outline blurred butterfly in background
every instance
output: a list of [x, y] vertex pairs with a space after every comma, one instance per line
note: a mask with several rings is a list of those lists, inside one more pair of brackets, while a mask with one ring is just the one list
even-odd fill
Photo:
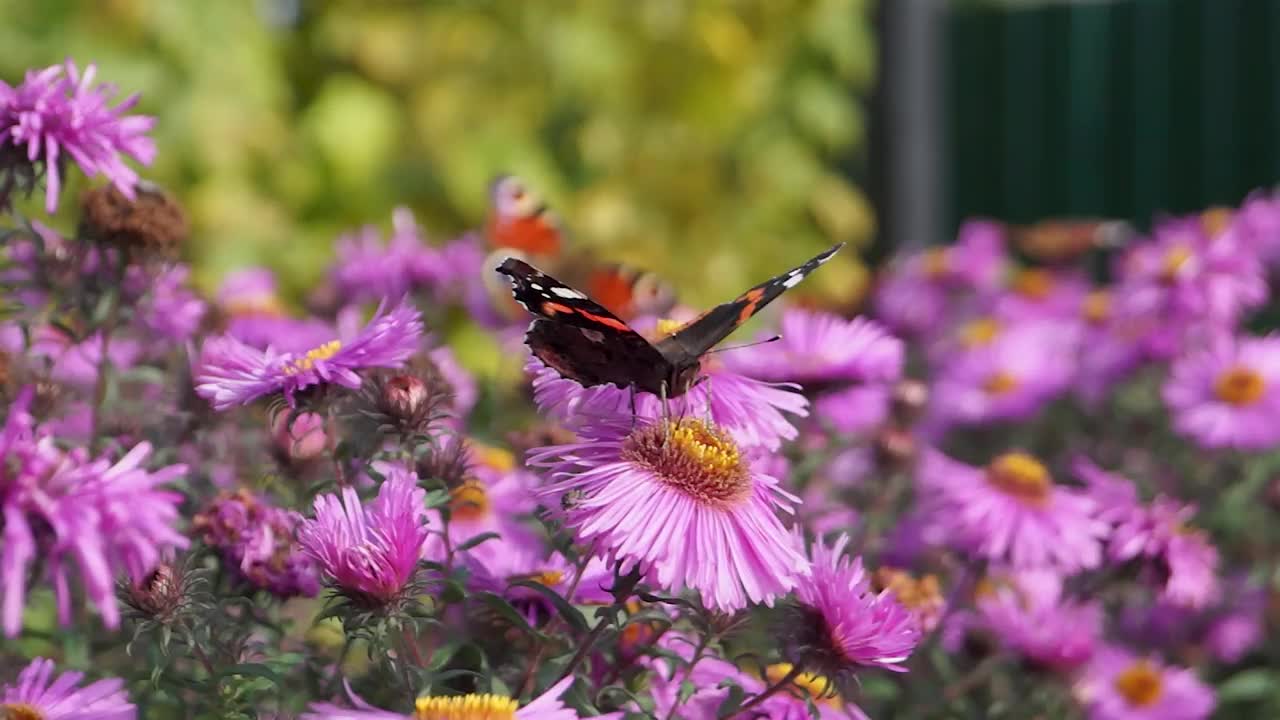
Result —
[[1009, 226], [1009, 235], [1015, 248], [1025, 257], [1042, 264], [1053, 265], [1073, 264], [1096, 251], [1115, 250], [1125, 245], [1137, 233], [1127, 222], [1116, 220], [1078, 219], [1050, 219], [1026, 226]]
[[520, 179], [511, 175], [501, 175], [492, 182], [490, 193], [490, 208], [484, 231], [491, 252], [483, 266], [485, 284], [496, 307], [513, 321], [525, 313], [513, 300], [506, 281], [491, 270], [509, 256], [545, 268], [585, 291], [617, 317], [628, 320], [641, 316], [661, 316], [675, 305], [675, 294], [671, 286], [654, 274], [621, 264], [599, 262], [584, 250], [573, 247], [557, 215]]

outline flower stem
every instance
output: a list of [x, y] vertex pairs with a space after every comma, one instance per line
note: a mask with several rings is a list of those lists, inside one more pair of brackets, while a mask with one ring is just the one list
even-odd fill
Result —
[[110, 297], [106, 318], [100, 331], [101, 343], [101, 356], [99, 360], [97, 377], [95, 383], [91, 419], [90, 447], [93, 452], [100, 450], [102, 439], [99, 434], [102, 428], [102, 414], [108, 388], [108, 374], [110, 369], [109, 348], [111, 337], [119, 320], [120, 303], [119, 288], [109, 290]]
[[672, 705], [667, 714], [665, 715], [664, 720], [671, 720], [675, 717], [675, 713], [682, 703], [682, 699], [678, 689], [687, 681], [694, 668], [701, 660], [709, 643], [709, 637], [703, 636], [696, 647], [694, 653], [689, 662], [683, 669], [681, 679], [674, 685], [677, 689], [677, 693]]

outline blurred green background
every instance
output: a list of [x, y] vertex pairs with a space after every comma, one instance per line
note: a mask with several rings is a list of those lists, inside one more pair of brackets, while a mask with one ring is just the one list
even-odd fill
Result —
[[[547, 196], [582, 246], [663, 272], [695, 303], [715, 300], [838, 239], [864, 245], [874, 233], [873, 211], [854, 181], [865, 173], [865, 103], [875, 73], [870, 0], [786, 0], [599, 2], [391, 2], [266, 0], [0, 0], [0, 77], [14, 82], [25, 69], [71, 58], [99, 64], [99, 77], [143, 96], [139, 111], [158, 116], [159, 159], [146, 176], [176, 191], [188, 207], [196, 233], [188, 256], [206, 290], [227, 270], [245, 264], [270, 264], [295, 293], [321, 276], [338, 232], [363, 223], [388, 224], [392, 207], [408, 204], [437, 241], [481, 225], [490, 177], [503, 170], [518, 173]], [[827, 292], [850, 296], [863, 279], [854, 253], [844, 253], [845, 271], [827, 273]]]

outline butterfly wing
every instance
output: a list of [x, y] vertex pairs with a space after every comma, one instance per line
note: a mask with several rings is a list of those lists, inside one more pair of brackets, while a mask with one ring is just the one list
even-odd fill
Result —
[[554, 213], [550, 211], [538, 195], [517, 178], [509, 175], [503, 175], [492, 181], [490, 197], [490, 212], [486, 233], [491, 247], [513, 249], [530, 256], [541, 257], [555, 257], [561, 252], [564, 241], [564, 232]]
[[839, 243], [801, 265], [755, 286], [733, 300], [710, 309], [658, 344], [658, 349], [678, 366], [700, 357], [787, 290], [794, 287], [815, 270], [830, 259], [843, 247], [844, 243]]
[[509, 278], [516, 301], [539, 318], [532, 323], [526, 335], [526, 341], [534, 355], [561, 375], [587, 387], [611, 383], [621, 387], [636, 386], [642, 389], [656, 387], [669, 375], [670, 365], [660, 352], [642, 336], [608, 310], [578, 291], [516, 258], [507, 258], [495, 270]]
[[620, 318], [631, 319], [640, 316], [659, 316], [669, 311], [675, 305], [674, 289], [655, 274], [619, 264], [595, 265], [587, 274], [585, 286], [589, 295]]

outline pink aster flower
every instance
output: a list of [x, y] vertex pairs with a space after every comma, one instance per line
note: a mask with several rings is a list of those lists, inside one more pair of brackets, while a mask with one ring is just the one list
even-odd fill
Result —
[[771, 381], [824, 384], [836, 381], [891, 382], [901, 378], [904, 359], [904, 345], [877, 322], [861, 317], [848, 320], [830, 313], [788, 308], [783, 314], [779, 330], [782, 340], [739, 349], [724, 355], [723, 361], [728, 368], [751, 377]]
[[689, 418], [661, 421], [640, 417], [605, 420], [578, 430], [582, 442], [541, 448], [530, 452], [530, 465], [548, 469], [552, 482], [543, 493], [559, 497], [566, 523], [584, 544], [598, 543], [603, 553], [616, 560], [645, 565], [661, 587], [678, 591], [687, 588], [699, 591], [707, 607], [730, 611], [755, 603], [769, 603], [789, 591], [808, 570], [808, 563], [776, 513], [789, 511], [796, 498], [782, 490], [777, 479], [759, 472], [724, 428]]
[[1251, 450], [1261, 450], [1280, 444], [1280, 336], [1252, 337], [1235, 337], [1216, 335], [1202, 346], [1191, 348], [1172, 364], [1162, 392], [1177, 430], [1207, 448], [1230, 447]]
[[124, 571], [134, 582], [142, 582], [169, 550], [187, 547], [189, 540], [174, 529], [182, 495], [157, 488], [187, 473], [184, 465], [173, 465], [151, 473], [141, 467], [151, 450], [150, 444], [140, 443], [115, 462], [105, 457], [91, 459], [84, 447], [63, 452], [50, 437], [37, 433], [29, 409], [33, 392], [27, 387], [10, 407], [0, 440], [0, 514], [3, 518], [3, 543], [0, 547], [0, 574], [3, 597], [2, 617], [4, 634], [12, 638], [20, 631], [28, 577], [36, 557], [54, 585], [59, 621], [66, 626], [71, 620], [71, 595], [68, 561], [76, 562], [86, 596], [97, 606], [106, 627], [118, 628], [119, 614], [115, 593], [115, 574]]
[[880, 428], [889, 420], [893, 389], [889, 386], [877, 384], [852, 386], [820, 395], [813, 402], [814, 415], [817, 420], [841, 435], [866, 435]]
[[278, 597], [315, 596], [319, 590], [318, 573], [314, 562], [299, 547], [295, 537], [303, 518], [297, 513], [277, 506], [244, 490], [233, 493], [223, 493], [194, 517], [193, 525], [207, 545], [219, 552], [228, 566], [253, 587], [264, 589]]
[[1250, 194], [1231, 219], [1229, 225], [1222, 233], [1234, 236], [1231, 240], [1251, 250], [1268, 263], [1273, 265], [1280, 256], [1280, 192], [1261, 190]]
[[[706, 366], [707, 379], [681, 396], [669, 399], [667, 409], [672, 416], [705, 417], [709, 414], [714, 422], [729, 432], [741, 446], [777, 450], [783, 442], [796, 438], [799, 432], [786, 416], [808, 416], [808, 402], [792, 385], [764, 382], [726, 369], [713, 361]], [[612, 385], [585, 388], [573, 381], [564, 378], [532, 357], [524, 367], [532, 379], [535, 402], [543, 413], [571, 427], [595, 422], [601, 418], [631, 417], [631, 392]], [[660, 398], [649, 393], [637, 392], [635, 396], [636, 416], [652, 419], [662, 418], [664, 410]]]
[[315, 560], [328, 583], [343, 595], [376, 606], [383, 606], [400, 599], [405, 590], [414, 580], [428, 535], [425, 491], [417, 485], [417, 476], [403, 469], [388, 467], [388, 473], [375, 500], [363, 506], [354, 488], [344, 487], [339, 495], [327, 494], [317, 497], [314, 504], [314, 518], [303, 523], [298, 534], [302, 549]]
[[878, 667], [900, 672], [921, 637], [920, 625], [916, 617], [901, 604], [891, 589], [875, 592], [860, 558], [851, 559], [843, 554], [850, 538], [842, 533], [830, 548], [818, 541], [810, 549], [812, 573], [800, 581], [796, 589], [796, 597], [801, 609], [799, 619], [787, 626], [800, 646], [796, 652], [801, 654], [804, 663], [814, 663], [814, 668], [829, 676], [840, 677], [860, 667]]
[[1210, 715], [1215, 705], [1214, 691], [1198, 679], [1192, 670], [1164, 665], [1156, 659], [1138, 656], [1120, 647], [1103, 647], [1097, 651], [1075, 688], [1075, 695], [1087, 707], [1091, 720], [1202, 720]]
[[0, 716], [17, 719], [34, 718], [41, 720], [134, 720], [137, 716], [137, 709], [129, 700], [122, 680], [114, 678], [100, 680], [83, 687], [78, 687], [84, 676], [81, 672], [68, 672], [56, 676], [54, 661], [43, 658], [37, 658], [19, 673], [15, 683], [0, 685]]
[[[686, 697], [688, 690], [681, 687], [682, 674], [665, 658], [652, 660], [649, 681], [657, 718], [678, 717], [684, 720], [719, 720], [722, 716], [720, 709], [728, 696], [730, 684], [740, 687], [749, 699], [765, 691], [766, 686], [783, 680], [792, 673], [793, 665], [783, 662], [770, 664], [763, 669], [763, 678], [748, 672], [728, 661], [712, 656], [702, 658], [688, 675], [694, 692]], [[864, 712], [853, 703], [844, 699], [835, 684], [828, 678], [812, 672], [799, 672], [788, 685], [746, 713], [743, 717], [764, 717], [773, 720], [868, 720]], [[658, 643], [665, 651], [681, 656], [687, 663], [691, 659], [693, 640], [668, 632]]]
[[1080, 303], [1089, 290], [1088, 280], [1079, 272], [1072, 270], [1053, 270], [1042, 268], [1022, 268], [1013, 274], [1005, 291], [994, 298], [992, 311], [995, 316], [1014, 322], [1022, 320], [1073, 319]]
[[[408, 715], [377, 709], [348, 690], [353, 709], [347, 709], [328, 703], [313, 703], [309, 712], [303, 714], [300, 720], [437, 720], [445, 718], [510, 718], [514, 720], [578, 720], [580, 714], [564, 705], [560, 699], [574, 682], [574, 677], [566, 677], [521, 708], [515, 699], [493, 694], [477, 694], [450, 696], [429, 696], [416, 698], [414, 712]], [[623, 717], [621, 712], [596, 717], [612, 720]]]
[[331, 277], [334, 287], [347, 302], [362, 302], [406, 295], [420, 285], [437, 281], [453, 272], [439, 261], [439, 250], [425, 244], [422, 229], [415, 221], [409, 208], [397, 207], [392, 213], [392, 233], [384, 246], [380, 230], [374, 226], [366, 226], [339, 238]]
[[[91, 64], [81, 73], [71, 60], [62, 64], [27, 72], [23, 83], [13, 88], [0, 80], [0, 153], [25, 149], [25, 162], [42, 167], [46, 177], [46, 212], [56, 212], [66, 159], [71, 158], [87, 176], [103, 175], [131, 201], [139, 177], [123, 161], [121, 156], [126, 155], [147, 166], [153, 161], [156, 153], [154, 143], [146, 134], [154, 125], [154, 117], [124, 115], [137, 103], [138, 95], [133, 95], [114, 107], [108, 105], [116, 93], [110, 85], [92, 86], [97, 67]], [[4, 204], [10, 186], [7, 181], [0, 195], [0, 205]]]
[[[28, 350], [31, 356], [42, 359], [50, 364], [50, 378], [56, 381], [83, 390], [90, 390], [95, 386], [103, 361], [103, 342], [101, 333], [96, 333], [76, 343], [65, 331], [50, 325], [43, 325], [34, 329]], [[107, 360], [117, 372], [131, 368], [141, 359], [142, 349], [137, 341], [118, 332], [107, 345]]]
[[1219, 585], [1217, 578], [1218, 554], [1207, 535], [1189, 524], [1197, 508], [1163, 495], [1146, 505], [1139, 503], [1134, 485], [1126, 479], [1104, 471], [1083, 457], [1075, 462], [1075, 472], [1088, 484], [1090, 493], [1098, 502], [1100, 519], [1111, 526], [1108, 555], [1115, 562], [1141, 560], [1153, 564], [1163, 586], [1162, 597], [1171, 603], [1200, 609], [1218, 597]]
[[976, 602], [976, 624], [989, 632], [1004, 646], [1039, 666], [1066, 672], [1074, 669], [1090, 659], [1102, 630], [1102, 609], [1097, 603], [1076, 601], [1063, 596], [1062, 577], [1055, 572], [1040, 570], [1012, 574], [1007, 578], [982, 583]]
[[137, 312], [137, 319], [142, 328], [163, 343], [156, 343], [162, 347], [172, 343], [183, 344], [195, 335], [207, 311], [206, 303], [191, 290], [188, 284], [190, 268], [183, 264], [175, 264], [162, 269], [153, 276], [149, 276], [136, 266], [129, 269], [126, 283], [133, 282], [138, 285], [136, 294], [141, 298]]
[[372, 320], [349, 340], [332, 340], [305, 353], [280, 353], [271, 348], [259, 350], [229, 336], [217, 337], [206, 341], [201, 351], [195, 374], [196, 392], [220, 411], [234, 406], [247, 404], [260, 397], [282, 393], [289, 404], [294, 407], [296, 393], [311, 386], [334, 384], [351, 389], [358, 389], [362, 382], [356, 370], [378, 367], [399, 367], [418, 349], [423, 330], [420, 314], [405, 298], [389, 309], [380, 305]]
[[1053, 569], [1066, 574], [1098, 566], [1102, 558], [1102, 545], [1108, 526], [1096, 518], [1095, 501], [1085, 493], [1055, 484], [1046, 467], [1039, 460], [1023, 452], [1011, 452], [998, 456], [985, 468], [974, 467], [952, 460], [934, 449], [924, 453], [917, 470], [917, 484], [925, 494], [922, 505], [928, 519], [940, 527], [950, 544], [973, 555], [1020, 570]]
[[1158, 317], [1168, 322], [1176, 320], [1234, 324], [1245, 311], [1263, 305], [1269, 294], [1263, 266], [1257, 254], [1243, 244], [1240, 237], [1228, 234], [1209, 235], [1200, 216], [1168, 220], [1158, 225], [1150, 242], [1136, 244], [1124, 257], [1119, 281], [1127, 315]]
[[1047, 321], [1021, 324], [1002, 331], [988, 343], [976, 345], [970, 350], [951, 358], [940, 368], [930, 393], [930, 411], [936, 421], [967, 424], [1026, 418], [1038, 411], [1047, 402], [1065, 391], [1075, 377], [1074, 354], [1078, 339], [1073, 327], [1066, 323]]
[[969, 297], [985, 295], [998, 287], [1004, 271], [1004, 229], [997, 223], [985, 220], [970, 220], [961, 227], [955, 245], [936, 247], [895, 260], [877, 289], [875, 303], [877, 316], [898, 333], [914, 336], [930, 334], [950, 318], [957, 302], [962, 302]]
[[1139, 368], [1146, 358], [1145, 347], [1147, 339], [1160, 330], [1150, 323], [1150, 319], [1121, 317], [1114, 309], [1113, 292], [1112, 288], [1098, 288], [1084, 296], [1080, 303], [1081, 339], [1078, 348], [1075, 393], [1087, 406], [1096, 407], [1105, 399], [1112, 388]]

